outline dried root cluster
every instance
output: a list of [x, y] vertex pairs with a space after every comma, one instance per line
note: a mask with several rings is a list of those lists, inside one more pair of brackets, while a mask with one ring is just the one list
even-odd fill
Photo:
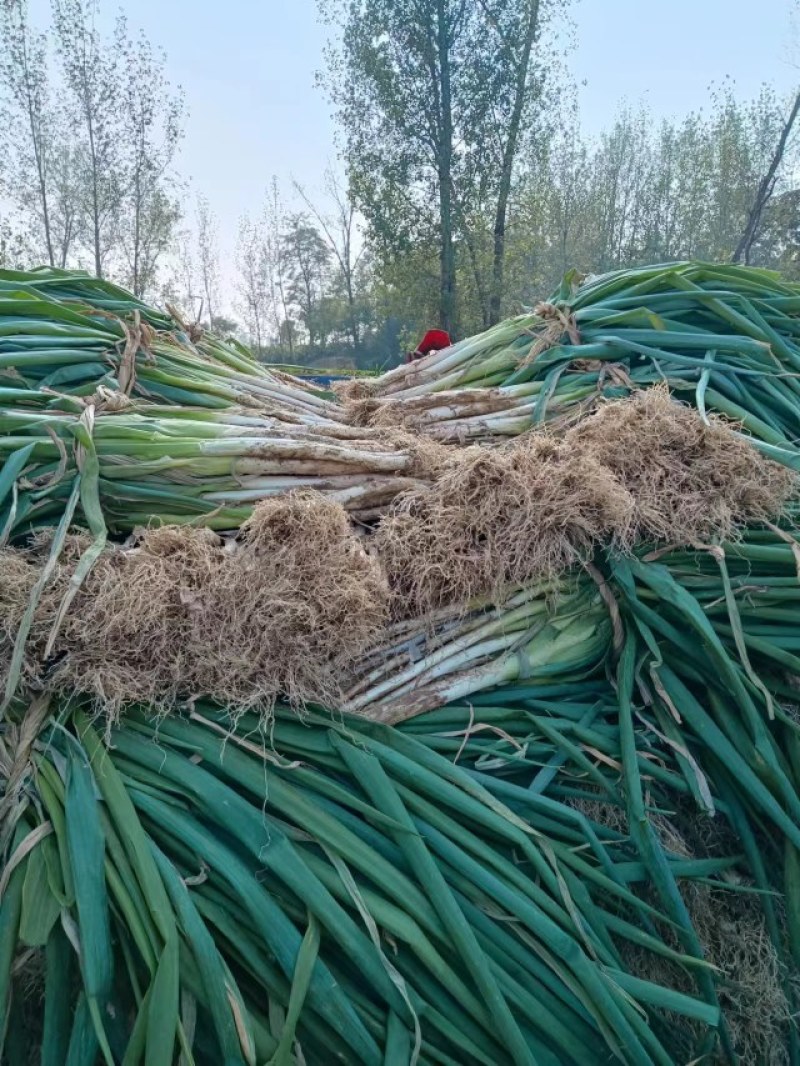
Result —
[[433, 485], [399, 496], [380, 525], [374, 539], [395, 595], [395, 610], [404, 614], [426, 614], [446, 604], [467, 603], [476, 596], [502, 597], [503, 589], [554, 575], [569, 566], [589, 559], [601, 544], [625, 551], [637, 543], [651, 541], [688, 544], [732, 536], [739, 525], [779, 515], [794, 487], [794, 476], [789, 470], [766, 459], [720, 420], [703, 421], [697, 412], [672, 400], [667, 389], [658, 387], [606, 405], [559, 437], [533, 432], [496, 451], [475, 447], [456, 452]]
[[[379, 566], [365, 551], [340, 505], [314, 494], [300, 493], [261, 503], [235, 540], [224, 541], [208, 530], [185, 527], [154, 528], [141, 532], [129, 546], [115, 546], [104, 552], [87, 577], [46, 654], [58, 609], [81, 551], [81, 536], [71, 537], [52, 578], [40, 596], [24, 658], [24, 679], [28, 686], [89, 694], [113, 718], [127, 702], [140, 702], [163, 711], [196, 696], [208, 696], [232, 708], [268, 710], [279, 693], [299, 705], [316, 700], [337, 701], [337, 676], [379, 635], [387, 615], [388, 587]], [[51, 545], [41, 539], [24, 551], [5, 549], [0, 555], [0, 612], [3, 621], [0, 662], [7, 675], [17, 631]]]

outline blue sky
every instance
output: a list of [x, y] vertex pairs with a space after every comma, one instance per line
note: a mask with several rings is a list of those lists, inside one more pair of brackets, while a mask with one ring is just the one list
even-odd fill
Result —
[[573, 70], [590, 84], [582, 92], [582, 112], [585, 125], [593, 131], [603, 127], [624, 98], [646, 101], [657, 115], [680, 114], [703, 105], [710, 85], [730, 76], [735, 80], [737, 92], [744, 97], [756, 95], [764, 81], [790, 91], [800, 76], [800, 40], [795, 40], [791, 16], [796, 6], [791, 0], [583, 0], [573, 9], [579, 37]]
[[[324, 95], [315, 84], [315, 73], [321, 69], [327, 29], [319, 23], [314, 0], [121, 0], [133, 26], [139, 26], [168, 52], [170, 78], [184, 87], [190, 112], [179, 166], [195, 190], [206, 195], [218, 217], [225, 258], [230, 262], [239, 215], [257, 209], [272, 173], [288, 187], [293, 175], [311, 190], [319, 182], [327, 161], [335, 156], [334, 127]], [[679, 114], [704, 105], [710, 85], [732, 75], [739, 95], [752, 97], [766, 80], [787, 91], [800, 76], [800, 40], [790, 49], [790, 0], [578, 0], [569, 7], [575, 26], [575, 45], [568, 62], [575, 79], [587, 82], [581, 90], [581, 120], [588, 133], [600, 132], [624, 102], [648, 104], [654, 115]], [[117, 10], [115, 0], [100, 0], [104, 13]], [[33, 10], [46, 11], [47, 0], [32, 0]]]
[[[315, 72], [321, 68], [327, 29], [319, 24], [313, 0], [128, 0], [129, 17], [168, 49], [171, 75], [185, 87], [190, 110], [182, 165], [227, 221], [257, 199], [272, 172], [288, 181], [291, 174], [312, 185], [334, 152], [334, 130], [325, 96], [315, 84]], [[788, 61], [789, 0], [579, 0], [571, 7], [578, 44], [570, 63], [576, 78], [588, 81], [580, 94], [584, 127], [594, 133], [610, 121], [623, 100], [647, 102], [656, 115], [681, 112], [703, 105], [710, 84], [732, 75], [742, 96], [755, 94], [764, 80], [788, 88], [800, 74]]]

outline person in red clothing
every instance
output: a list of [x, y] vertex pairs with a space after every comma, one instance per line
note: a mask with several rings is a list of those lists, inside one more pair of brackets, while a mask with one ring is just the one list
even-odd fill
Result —
[[438, 351], [450, 346], [452, 342], [449, 334], [445, 331], [438, 329], [432, 329], [427, 331], [417, 348], [412, 352], [407, 353], [405, 360], [409, 364], [422, 358], [426, 355], [434, 351]]

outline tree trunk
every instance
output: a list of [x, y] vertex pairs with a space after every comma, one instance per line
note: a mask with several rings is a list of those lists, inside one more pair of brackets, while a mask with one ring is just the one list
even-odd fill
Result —
[[100, 230], [98, 179], [97, 158], [96, 159], [94, 132], [91, 115], [88, 115], [88, 132], [92, 173], [92, 212], [95, 271], [97, 277], [102, 279], [101, 237]]
[[142, 197], [140, 176], [137, 168], [137, 173], [135, 182], [134, 227], [133, 239], [134, 243], [133, 252], [133, 290], [136, 297], [141, 299], [143, 295], [140, 273], [141, 246], [141, 207]]
[[360, 350], [360, 338], [358, 328], [358, 323], [356, 314], [351, 271], [348, 269], [345, 275], [345, 281], [347, 294], [349, 323], [351, 336], [353, 343], [354, 352], [357, 356]]
[[503, 155], [495, 216], [491, 293], [489, 311], [489, 325], [494, 325], [500, 320], [504, 278], [505, 244], [508, 205], [521, 122], [525, 100], [525, 94], [531, 53], [537, 30], [539, 13], [539, 0], [531, 0], [528, 23], [517, 68], [514, 103]]
[[44, 149], [36, 132], [35, 125], [35, 119], [32, 108], [32, 102], [28, 94], [29, 117], [39, 190], [39, 195], [42, 207], [42, 214], [47, 254], [50, 266], [55, 266], [55, 259], [51, 231], [44, 157]]
[[[285, 294], [282, 268], [279, 264], [278, 271], [278, 284], [283, 312], [283, 320], [288, 343], [290, 360], [293, 355], [293, 338], [289, 318], [287, 301]], [[279, 334], [278, 338], [279, 344], [282, 348], [281, 330], [279, 325]]]
[[99, 202], [96, 176], [93, 176], [93, 235], [94, 245], [95, 273], [98, 278], [102, 278], [103, 274], [102, 270], [101, 247], [100, 225], [99, 214]]
[[780, 136], [767, 171], [759, 185], [743, 234], [732, 257], [732, 262], [749, 264], [752, 247], [758, 232], [764, 210], [772, 196], [777, 178], [777, 172], [784, 156], [787, 142], [800, 109], [800, 89], [798, 91], [791, 110]]
[[254, 322], [256, 338], [256, 346], [259, 359], [262, 351], [262, 334], [260, 320], [260, 314], [258, 308], [254, 306]]
[[438, 173], [440, 219], [440, 289], [439, 326], [448, 333], [453, 333], [456, 280], [455, 275], [455, 254], [453, 240], [452, 211], [452, 167], [453, 135], [450, 58], [450, 44], [446, 0], [437, 0], [437, 42], [440, 88], [440, 113], [437, 169]]
[[72, 244], [75, 221], [75, 208], [74, 203], [64, 201], [62, 196], [63, 212], [63, 228], [61, 232], [59, 246], [59, 265], [62, 270], [66, 267], [70, 249]]
[[334, 252], [340, 264], [344, 277], [347, 295], [349, 326], [355, 355], [357, 356], [360, 350], [360, 339], [353, 283], [354, 267], [352, 257], [352, 242], [353, 210], [351, 205], [349, 211], [341, 210], [343, 242], [342, 255], [338, 250], [334, 241], [332, 243]]
[[36, 152], [36, 162], [38, 174], [39, 188], [39, 193], [42, 206], [43, 224], [44, 228], [47, 253], [50, 266], [54, 266], [55, 262], [50, 222], [46, 182], [43, 165], [43, 161], [40, 161], [40, 153], [38, 149]]
[[[32, 95], [31, 76], [28, 59], [27, 32], [23, 23], [20, 27], [22, 36], [21, 42], [25, 84], [25, 97], [38, 183], [47, 253], [50, 266], [55, 266], [54, 252], [51, 229], [47, 190], [45, 156], [47, 146], [42, 143], [42, 133], [43, 125], [40, 125], [37, 133], [37, 118], [40, 124], [44, 123], [44, 116], [38, 114]], [[20, 19], [24, 18], [20, 10]]]
[[209, 277], [208, 266], [206, 265], [203, 270], [203, 285], [208, 313], [209, 322], [209, 326], [213, 328], [213, 318], [214, 320], [212, 305], [211, 294], [209, 282]]
[[489, 326], [489, 316], [490, 312], [488, 295], [484, 281], [484, 274], [481, 268], [478, 253], [460, 201], [456, 200], [456, 208], [458, 215], [459, 226], [467, 249], [481, 311], [481, 322], [484, 329]]
[[569, 238], [570, 212], [571, 205], [569, 195], [565, 195], [563, 201], [563, 215], [560, 236], [560, 249], [561, 267], [560, 274], [563, 278], [569, 268], [569, 262], [567, 252]]
[[308, 269], [301, 268], [303, 277], [303, 283], [305, 291], [306, 305], [306, 323], [308, 334], [308, 340], [309, 348], [313, 348], [314, 344], [314, 332], [312, 327], [313, 315], [313, 296], [312, 281]]

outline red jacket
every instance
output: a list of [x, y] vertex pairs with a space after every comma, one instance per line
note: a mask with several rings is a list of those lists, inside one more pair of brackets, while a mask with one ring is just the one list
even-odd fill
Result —
[[411, 363], [434, 351], [440, 350], [450, 346], [452, 342], [449, 334], [445, 331], [438, 329], [432, 329], [427, 331], [422, 340], [415, 351], [411, 352], [406, 355], [406, 362]]

